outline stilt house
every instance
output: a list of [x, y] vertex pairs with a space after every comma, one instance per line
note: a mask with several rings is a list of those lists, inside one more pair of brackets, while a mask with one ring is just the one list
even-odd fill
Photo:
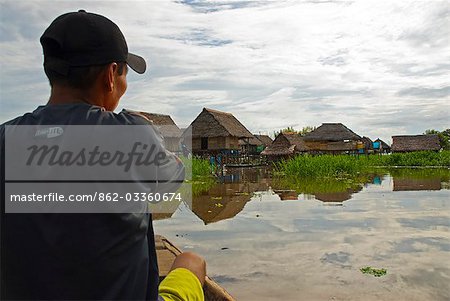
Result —
[[272, 144], [265, 148], [261, 154], [267, 156], [269, 160], [278, 160], [284, 158], [291, 157], [297, 154], [303, 153], [307, 151], [308, 149], [305, 144], [303, 137], [296, 133], [282, 132], [276, 137]]
[[228, 151], [239, 152], [242, 145], [238, 144], [240, 139], [246, 143], [254, 137], [239, 120], [235, 118], [232, 114], [207, 108], [203, 108], [202, 112], [194, 120], [189, 127], [192, 134], [192, 150], [194, 154], [213, 153], [218, 153], [224, 151]]
[[142, 112], [135, 112], [144, 116], [152, 122], [152, 124], [156, 126], [159, 130], [164, 138], [165, 147], [170, 151], [176, 153], [180, 152], [180, 142], [182, 134], [181, 129], [177, 126], [172, 118], [168, 115], [154, 113]]
[[393, 141], [392, 146], [392, 152], [403, 152], [426, 151], [439, 151], [441, 148], [438, 135], [404, 135], [400, 136], [392, 136]]
[[341, 123], [323, 123], [323, 124], [310, 133], [306, 134], [303, 138], [306, 147], [309, 153], [322, 154], [326, 154], [357, 153], [359, 149], [363, 148], [364, 144], [361, 137]]

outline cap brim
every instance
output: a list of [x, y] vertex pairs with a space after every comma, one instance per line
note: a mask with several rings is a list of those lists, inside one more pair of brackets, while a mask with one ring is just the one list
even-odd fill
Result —
[[127, 61], [127, 65], [131, 68], [136, 72], [140, 74], [143, 74], [146, 70], [146, 64], [145, 60], [141, 57], [137, 55], [130, 53], [128, 53]]

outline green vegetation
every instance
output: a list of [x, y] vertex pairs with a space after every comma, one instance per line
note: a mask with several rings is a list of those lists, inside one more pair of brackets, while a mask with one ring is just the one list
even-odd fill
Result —
[[192, 195], [195, 196], [201, 195], [203, 193], [210, 190], [213, 186], [217, 184], [216, 179], [211, 176], [209, 177], [204, 177], [204, 178], [192, 181], [185, 181], [188, 183], [192, 184]]
[[385, 275], [387, 274], [387, 270], [383, 268], [379, 269], [376, 269], [369, 266], [362, 268], [359, 270], [364, 274], [370, 274], [376, 277], [380, 277]]
[[275, 175], [285, 175], [291, 178], [307, 178], [354, 179], [358, 177], [362, 174], [371, 171], [375, 167], [417, 166], [422, 167], [431, 166], [450, 167], [450, 151], [434, 152], [422, 151], [424, 152], [401, 153], [397, 153], [389, 155], [374, 155], [366, 156], [344, 155], [324, 155], [318, 156], [304, 155], [298, 156], [288, 160], [281, 161], [275, 164]]
[[364, 184], [371, 183], [375, 176], [371, 175], [361, 175], [352, 179], [316, 178], [309, 178], [311, 177], [301, 178], [274, 177], [272, 183], [273, 189], [289, 189], [294, 190], [298, 193], [308, 194], [325, 193], [340, 193], [344, 192], [353, 193], [361, 190]]
[[310, 132], [311, 132], [317, 128], [312, 126], [311, 126], [308, 126], [304, 127], [300, 130], [296, 130], [292, 127], [288, 127], [278, 131], [274, 131], [274, 137], [276, 137], [281, 133], [295, 133], [301, 135], [299, 136], [303, 136]]
[[193, 179], [197, 178], [206, 177], [211, 177], [210, 165], [208, 160], [195, 157], [193, 157], [192, 160], [192, 177]]
[[394, 169], [389, 169], [389, 174], [393, 177], [397, 179], [434, 179], [439, 178], [442, 183], [446, 183], [450, 182], [450, 171], [448, 168], [442, 169], [422, 169], [400, 168]]
[[395, 153], [390, 155], [380, 156], [375, 155], [371, 156], [361, 157], [359, 160], [366, 161], [365, 165], [372, 166], [383, 166], [387, 167], [402, 166], [415, 166], [422, 167], [429, 166], [450, 167], [450, 151], [435, 152], [427, 151], [419, 151], [421, 152], [399, 153]]
[[185, 166], [187, 175], [191, 174], [192, 176], [191, 180], [186, 180], [186, 183], [192, 184], [192, 195], [197, 196], [208, 190], [216, 184], [216, 179], [212, 176], [210, 168], [209, 161], [208, 160], [195, 157], [189, 159], [184, 157], [181, 158]]
[[343, 155], [338, 156], [326, 155], [317, 156], [305, 155], [301, 155], [288, 160], [281, 161], [275, 164], [275, 173], [297, 178], [314, 178], [318, 177], [339, 178], [346, 178], [352, 175], [355, 175], [361, 171], [364, 166], [362, 162], [357, 158], [359, 157]]
[[184, 157], [180, 157], [180, 158], [184, 165], [185, 166], [187, 178], [190, 178], [190, 174], [193, 181], [207, 177], [212, 177], [209, 162], [208, 160], [196, 157], [188, 158]]

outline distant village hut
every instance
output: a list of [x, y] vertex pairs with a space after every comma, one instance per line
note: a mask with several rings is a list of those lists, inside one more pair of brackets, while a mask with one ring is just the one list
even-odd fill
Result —
[[391, 152], [391, 148], [389, 145], [379, 138], [373, 142], [373, 147], [375, 152], [378, 153], [389, 153]]
[[243, 139], [239, 139], [239, 144], [243, 153], [252, 154], [258, 154], [262, 151], [261, 149], [262, 145], [263, 145], [261, 141], [255, 137], [251, 137], [253, 138]]
[[277, 160], [294, 156], [298, 154], [306, 152], [308, 150], [302, 136], [297, 133], [285, 132], [281, 132], [275, 139], [272, 144], [266, 147], [261, 153], [261, 155], [267, 156], [269, 160]]
[[149, 120], [158, 128], [164, 138], [164, 142], [165, 146], [169, 151], [178, 153], [181, 149], [180, 148], [180, 142], [182, 134], [181, 130], [175, 123], [172, 118], [168, 115], [152, 113], [144, 112], [135, 112], [145, 116]]
[[262, 147], [261, 151], [265, 149], [268, 146], [272, 144], [273, 140], [268, 135], [264, 135], [254, 134], [254, 136], [262, 142]]
[[373, 141], [368, 137], [364, 136], [363, 136], [361, 140], [363, 148], [361, 148], [361, 144], [358, 145], [358, 152], [361, 153], [369, 154], [374, 153]]
[[253, 134], [254, 138], [252, 138], [248, 139], [248, 143], [246, 140], [241, 139], [239, 143], [240, 143], [243, 152], [250, 154], [256, 155], [261, 153], [266, 147], [272, 144], [273, 140], [267, 135], [263, 135]]
[[197, 116], [190, 126], [190, 128], [192, 135], [192, 150], [194, 154], [217, 153], [225, 151], [229, 151], [238, 153], [242, 147], [239, 143], [239, 139], [246, 143], [254, 137], [245, 127], [243, 124], [230, 113], [223, 112], [207, 108], [203, 108], [202, 112]]
[[357, 153], [359, 149], [364, 148], [364, 144], [361, 137], [341, 123], [324, 123], [313, 131], [305, 135], [303, 139], [307, 148], [309, 153], [320, 154], [330, 154], [353, 153]]
[[393, 141], [392, 146], [392, 152], [403, 152], [426, 151], [439, 151], [441, 148], [438, 135], [404, 135], [400, 136], [392, 136]]

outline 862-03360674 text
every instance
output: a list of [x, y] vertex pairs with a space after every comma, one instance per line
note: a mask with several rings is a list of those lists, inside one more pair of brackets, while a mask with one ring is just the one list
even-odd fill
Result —
[[167, 193], [151, 192], [146, 193], [144, 192], [123, 193], [111, 192], [96, 192], [92, 194], [71, 194], [67, 195], [55, 192], [44, 194], [38, 194], [34, 193], [28, 194], [10, 194], [10, 202], [117, 202], [121, 201], [132, 202], [146, 202], [153, 203], [161, 202], [182, 201], [181, 193], [165, 192]]

